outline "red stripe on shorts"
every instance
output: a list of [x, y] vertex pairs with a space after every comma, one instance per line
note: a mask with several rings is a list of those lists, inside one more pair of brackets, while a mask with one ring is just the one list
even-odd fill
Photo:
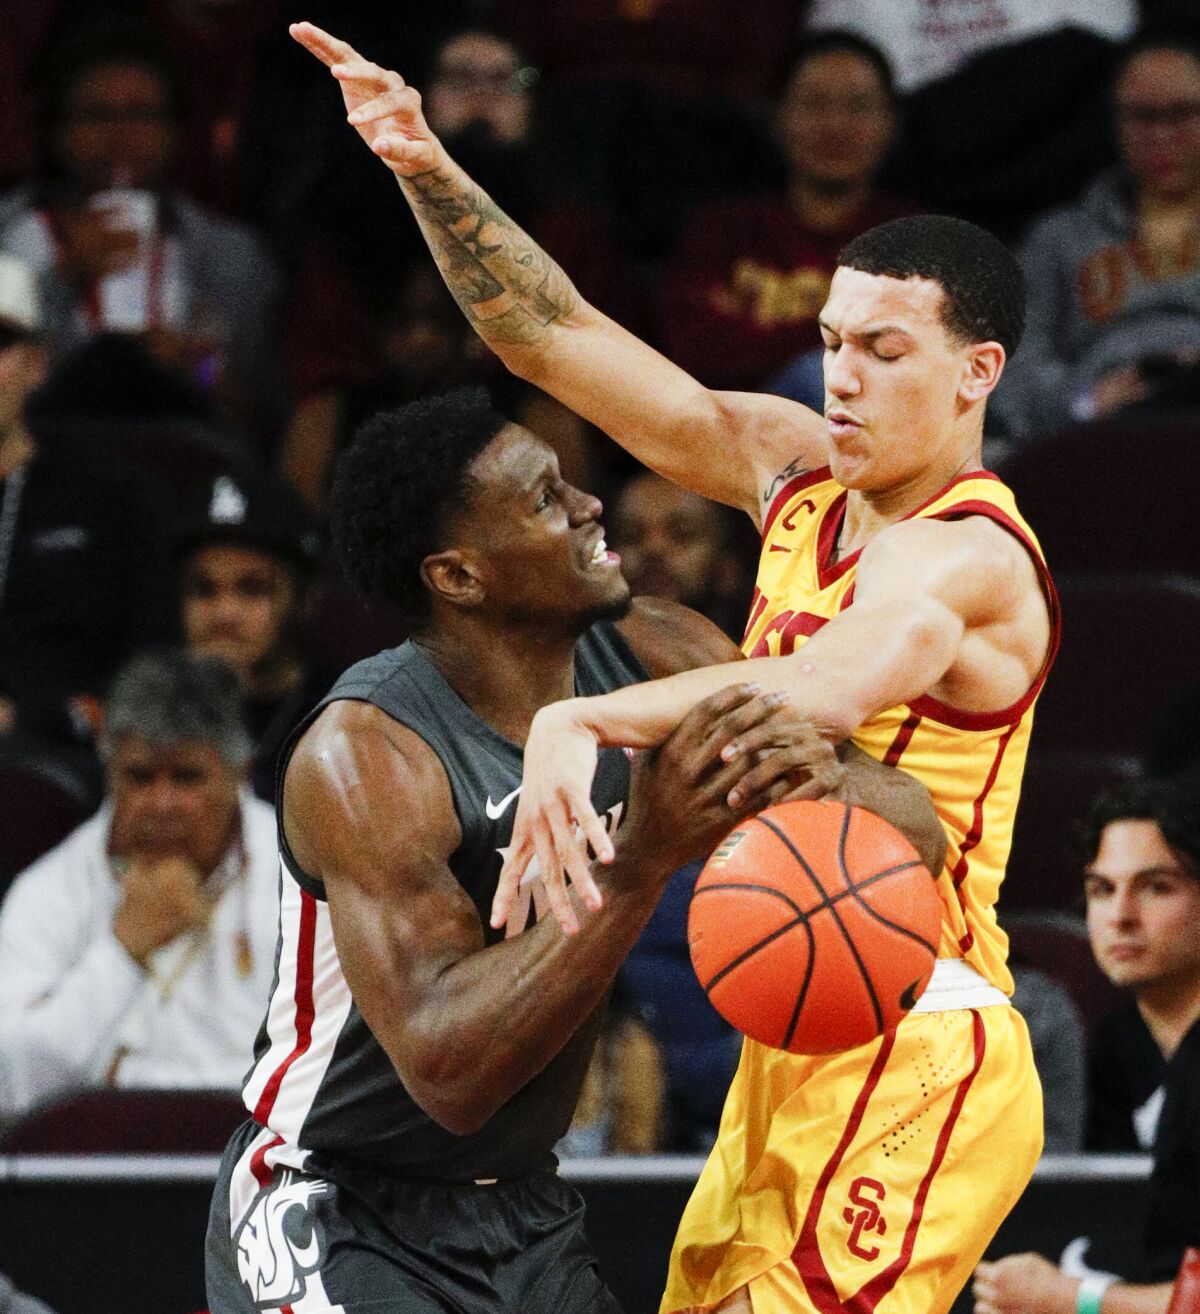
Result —
[[260, 1189], [265, 1188], [271, 1181], [273, 1174], [273, 1170], [265, 1164], [266, 1153], [283, 1143], [283, 1137], [276, 1137], [258, 1148], [252, 1156], [249, 1167], [252, 1174]]
[[851, 1115], [851, 1124], [822, 1175], [808, 1212], [793, 1258], [809, 1295], [823, 1314], [872, 1314], [881, 1300], [890, 1293], [910, 1263], [931, 1184], [944, 1160], [953, 1131], [970, 1088], [982, 1065], [986, 1047], [986, 1035], [979, 1011], [972, 1010], [973, 1066], [958, 1085], [949, 1112], [937, 1139], [929, 1167], [918, 1188], [898, 1258], [844, 1302], [839, 1299], [819, 1249], [816, 1223], [828, 1184], [840, 1163], [850, 1139], [861, 1121], [867, 1098], [877, 1082], [882, 1066], [877, 1059]]
[[815, 1189], [797, 1242], [791, 1257], [799, 1272], [810, 1295], [820, 1310], [840, 1314], [842, 1307], [820, 1253], [817, 1232], [818, 1218], [830, 1183], [862, 1121], [870, 1097], [878, 1085], [895, 1041], [895, 1031], [884, 1034], [882, 1043], [862, 1088], [852, 1108], [840, 1141], [822, 1172]]
[[253, 1116], [261, 1125], [266, 1126], [283, 1080], [289, 1068], [311, 1045], [315, 1008], [313, 994], [314, 955], [317, 915], [316, 899], [302, 890], [297, 953], [296, 979], [294, 993], [296, 1041], [292, 1050], [270, 1077], [254, 1110]]

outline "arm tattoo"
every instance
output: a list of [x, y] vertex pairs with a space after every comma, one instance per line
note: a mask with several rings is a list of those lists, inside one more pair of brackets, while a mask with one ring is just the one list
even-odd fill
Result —
[[777, 475], [773, 478], [763, 493], [763, 504], [770, 504], [778, 489], [791, 480], [799, 477], [810, 472], [810, 467], [806, 466], [798, 459], [791, 462]]
[[400, 181], [446, 284], [477, 333], [492, 347], [533, 345], [545, 337], [553, 324], [569, 315], [580, 303], [580, 296], [561, 268], [476, 185], [453, 164]]

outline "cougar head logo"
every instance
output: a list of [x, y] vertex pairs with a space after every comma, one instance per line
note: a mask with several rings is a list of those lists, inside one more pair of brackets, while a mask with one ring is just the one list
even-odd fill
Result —
[[256, 1303], [266, 1309], [297, 1302], [305, 1293], [306, 1277], [319, 1267], [321, 1256], [321, 1240], [316, 1223], [309, 1213], [310, 1201], [329, 1192], [328, 1184], [318, 1179], [298, 1177], [286, 1169], [278, 1182], [258, 1196], [234, 1237], [239, 1275]]

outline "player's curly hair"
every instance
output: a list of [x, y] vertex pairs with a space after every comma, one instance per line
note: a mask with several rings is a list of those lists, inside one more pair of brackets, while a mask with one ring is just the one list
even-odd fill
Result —
[[423, 559], [444, 546], [442, 536], [449, 513], [471, 493], [471, 463], [508, 422], [495, 408], [483, 388], [464, 388], [378, 413], [362, 425], [350, 446], [339, 457], [329, 503], [331, 537], [337, 557], [348, 578], [365, 597], [395, 603], [418, 630], [430, 620], [430, 597], [419, 572]]
[[1200, 794], [1194, 778], [1173, 779], [1137, 779], [1121, 783], [1103, 792], [1095, 798], [1076, 829], [1076, 844], [1081, 866], [1092, 862], [1098, 853], [1103, 833], [1107, 825], [1124, 820], [1151, 820], [1156, 824], [1167, 844], [1188, 863], [1193, 874], [1200, 880]]
[[998, 341], [1010, 358], [1022, 338], [1026, 312], [1026, 283], [1019, 261], [996, 237], [974, 224], [947, 216], [929, 215], [900, 218], [874, 227], [849, 242], [839, 255], [838, 265], [869, 273], [897, 278], [921, 277], [940, 283], [944, 293], [942, 319], [948, 331], [963, 343]]

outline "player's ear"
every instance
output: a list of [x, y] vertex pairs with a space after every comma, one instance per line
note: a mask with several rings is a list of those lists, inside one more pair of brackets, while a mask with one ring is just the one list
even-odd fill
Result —
[[959, 388], [959, 397], [966, 405], [985, 400], [994, 389], [999, 381], [1006, 359], [1005, 348], [993, 340], [971, 344], [965, 356], [963, 373]]
[[477, 570], [468, 555], [459, 549], [450, 549], [427, 557], [421, 563], [421, 574], [423, 582], [435, 594], [454, 605], [463, 606], [476, 606], [484, 599], [484, 586]]

